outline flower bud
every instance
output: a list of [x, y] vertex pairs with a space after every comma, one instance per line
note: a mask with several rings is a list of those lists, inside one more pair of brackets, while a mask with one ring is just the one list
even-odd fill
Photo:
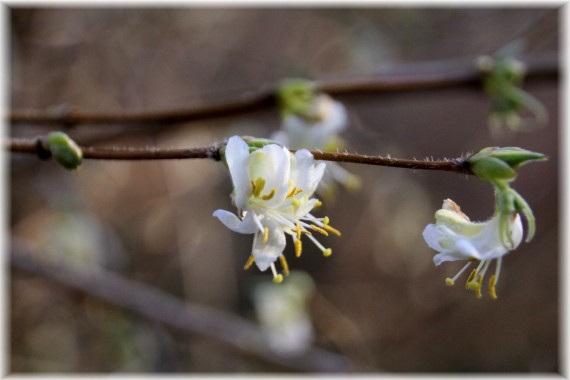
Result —
[[533, 161], [545, 160], [548, 158], [543, 154], [530, 151], [516, 147], [507, 147], [503, 148], [497, 147], [489, 147], [481, 150], [469, 158], [472, 172], [479, 177], [493, 181], [498, 180], [512, 180], [517, 176], [514, 170], [528, 162]]
[[302, 79], [290, 79], [282, 82], [277, 89], [276, 94], [278, 101], [279, 107], [283, 116], [298, 115], [305, 117], [311, 117], [311, 105], [315, 96], [315, 91], [314, 84], [310, 81]]
[[68, 169], [72, 170], [78, 168], [81, 164], [83, 155], [80, 147], [66, 134], [62, 132], [51, 132], [43, 142], [44, 147], [50, 151], [53, 157], [59, 164]]

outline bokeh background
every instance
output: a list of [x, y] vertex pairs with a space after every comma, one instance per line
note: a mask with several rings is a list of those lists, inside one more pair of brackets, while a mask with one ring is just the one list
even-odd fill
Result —
[[[514, 187], [526, 198], [536, 214], [538, 229], [534, 240], [506, 256], [498, 288], [499, 300], [477, 299], [461, 285], [446, 287], [443, 280], [460, 269], [461, 263], [435, 266], [421, 233], [445, 198], [453, 198], [473, 220], [483, 220], [494, 212], [492, 187], [481, 180], [443, 172], [426, 172], [348, 164], [344, 165], [363, 179], [363, 188], [354, 194], [341, 190], [335, 201], [326, 203], [316, 214], [328, 216], [344, 237], [323, 239], [335, 254], [326, 259], [309, 243], [298, 260], [287, 246], [290, 267], [310, 273], [316, 287], [308, 307], [314, 332], [314, 345], [338, 354], [372, 372], [559, 372], [559, 87], [555, 79], [530, 83], [524, 87], [546, 105], [551, 117], [546, 128], [494, 138], [486, 127], [491, 103], [484, 93], [473, 88], [337, 97], [350, 109], [351, 126], [343, 135], [351, 151], [406, 158], [453, 157], [488, 146], [518, 146], [548, 154], [549, 161], [522, 168]], [[559, 12], [553, 8], [390, 8], [283, 9], [277, 8], [66, 9], [9, 8], [10, 100], [12, 109], [56, 107], [69, 104], [85, 110], [104, 111], [172, 109], [228, 98], [247, 90], [292, 77], [314, 78], [369, 73], [410, 63], [474, 57], [492, 52], [521, 36], [530, 37], [526, 52], [537, 53], [558, 51]], [[242, 268], [251, 248], [251, 237], [229, 232], [211, 213], [218, 208], [231, 210], [229, 174], [219, 162], [200, 160], [137, 162], [87, 161], [74, 173], [28, 155], [9, 155], [9, 239], [25, 243], [38, 257], [76, 268], [103, 269], [156, 288], [189, 303], [210, 307], [257, 323], [251, 290], [254, 284], [272, 281], [270, 274]], [[9, 293], [9, 370], [14, 373], [172, 372], [217, 373], [286, 371], [202, 336], [180, 332], [18, 269], [11, 270]], [[81, 144], [176, 147], [205, 146], [236, 134], [266, 137], [280, 127], [277, 109], [237, 116], [185, 123], [170, 127], [78, 126], [66, 131]], [[7, 132], [14, 137], [33, 137], [63, 127], [18, 125]]]

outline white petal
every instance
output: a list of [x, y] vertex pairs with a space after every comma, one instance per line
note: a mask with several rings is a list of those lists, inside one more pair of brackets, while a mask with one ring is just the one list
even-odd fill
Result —
[[285, 233], [280, 228], [269, 228], [269, 233], [267, 242], [263, 243], [262, 233], [256, 235], [254, 242], [252, 253], [254, 257], [256, 265], [261, 271], [265, 271], [271, 264], [275, 262], [282, 253], [286, 245]]
[[444, 251], [439, 242], [442, 238], [442, 234], [435, 224], [430, 224], [423, 230], [423, 235], [424, 239], [429, 247], [439, 252]]
[[238, 136], [233, 136], [228, 141], [225, 153], [226, 159], [234, 187], [234, 199], [238, 209], [246, 209], [247, 201], [251, 187], [251, 183], [248, 171], [249, 149], [247, 144]]
[[[461, 239], [456, 242], [455, 249], [459, 259], [466, 259], [473, 258], [478, 260], [482, 260], [482, 253], [478, 251], [471, 241], [467, 239]], [[486, 259], [488, 257], [483, 257]]]
[[236, 215], [225, 210], [221, 210], [216, 210], [213, 214], [213, 216], [218, 218], [226, 227], [235, 232], [243, 234], [251, 234], [259, 230], [253, 219], [254, 213], [250, 211], [242, 221]]

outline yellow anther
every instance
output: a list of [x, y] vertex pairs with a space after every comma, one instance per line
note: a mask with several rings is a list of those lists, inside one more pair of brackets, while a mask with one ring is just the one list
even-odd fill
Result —
[[283, 269], [283, 273], [287, 276], [289, 275], [289, 268], [286, 259], [284, 255], [280, 255], [282, 256], [279, 256], [280, 262]]
[[300, 189], [297, 188], [295, 186], [287, 196], [287, 200], [288, 199], [295, 196], [296, 195], [303, 191], [304, 190]]
[[328, 257], [332, 255], [332, 249], [328, 248], [323, 251], [323, 255], [326, 257]]
[[467, 284], [469, 284], [475, 277], [477, 273], [477, 269], [474, 269], [470, 274], [467, 280]]
[[270, 193], [266, 195], [261, 197], [262, 199], [267, 201], [268, 200], [272, 199], [274, 196], [276, 192], [276, 189], [272, 189]]
[[447, 286], [452, 286], [456, 283], [455, 282], [451, 277], [450, 279], [449, 277], [445, 279], [445, 282]]
[[328, 232], [321, 228], [311, 223], [310, 228], [326, 236], [328, 236]]
[[244, 267], [245, 270], [249, 269], [251, 267], [255, 260], [253, 255], [250, 255], [245, 264]]
[[328, 225], [330, 221], [329, 220], [328, 216], [325, 216], [322, 220], [323, 224]]
[[295, 253], [296, 257], [300, 257], [302, 252], [302, 243], [300, 239], [295, 239], [294, 242], [295, 249]]
[[300, 223], [298, 220], [296, 223], [296, 227], [297, 239], [300, 239], [301, 237], [301, 228]]
[[475, 279], [474, 279], [466, 284], [466, 288], [469, 290], [472, 290], [476, 292], [476, 298], [482, 298], [482, 295], [481, 290], [483, 277], [480, 275]]
[[283, 280], [283, 275], [279, 274], [273, 278], [273, 282], [276, 283], [281, 283]]
[[298, 207], [300, 204], [299, 200], [298, 199], [294, 199], [292, 200], [292, 204], [294, 207]]
[[498, 298], [496, 292], [496, 276], [494, 275], [492, 275], [489, 282], [489, 294], [491, 298], [492, 299], [494, 300]]
[[268, 240], [269, 235], [269, 231], [268, 227], [264, 227], [263, 240], [262, 239], [263, 244], [266, 244]]
[[259, 196], [261, 192], [265, 186], [266, 181], [263, 178], [259, 177], [256, 180], [251, 182], [252, 184], [252, 192], [255, 197], [259, 197]]
[[323, 204], [322, 203], [320, 200], [317, 200], [314, 205], [314, 208], [319, 207]]
[[341, 236], [341, 232], [327, 224], [325, 224], [321, 227], [325, 230], [335, 235], [340, 237]]

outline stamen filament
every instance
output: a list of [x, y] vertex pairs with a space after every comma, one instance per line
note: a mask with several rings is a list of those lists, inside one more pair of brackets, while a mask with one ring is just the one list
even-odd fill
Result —
[[463, 266], [461, 270], [452, 278], [446, 278], [446, 285], [449, 286], [453, 286], [458, 277], [471, 265], [471, 262], [468, 262], [467, 264]]
[[283, 281], [283, 277], [281, 274], [277, 274], [277, 272], [274, 264], [271, 264], [270, 268], [271, 268], [272, 273], [274, 277], [273, 280], [274, 283], [280, 283]]

